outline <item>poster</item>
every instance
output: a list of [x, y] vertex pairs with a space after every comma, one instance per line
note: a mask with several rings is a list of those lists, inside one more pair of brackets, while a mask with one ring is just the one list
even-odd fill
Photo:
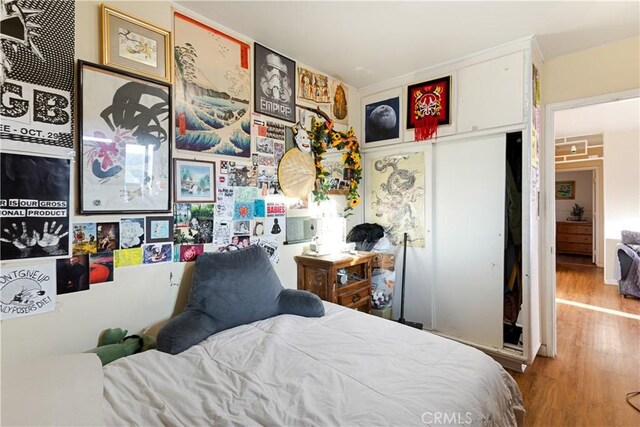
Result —
[[8, 319], [53, 311], [55, 307], [56, 293], [56, 273], [54, 264], [44, 264], [25, 267], [3, 268], [0, 271], [0, 320]]
[[96, 223], [75, 223], [73, 226], [73, 255], [78, 255], [82, 254], [95, 253], [97, 252], [97, 242], [96, 238], [97, 234], [96, 227]]
[[213, 230], [214, 208], [214, 204], [196, 204], [181, 203], [175, 204], [174, 213], [174, 221], [173, 240], [175, 244], [199, 244], [212, 243], [213, 237]]
[[128, 249], [140, 247], [143, 244], [145, 235], [145, 218], [127, 218], [120, 221], [120, 249]]
[[254, 64], [255, 70], [254, 77], [255, 99], [254, 108], [256, 112], [287, 121], [292, 123], [296, 121], [295, 101], [296, 97], [296, 83], [295, 79], [296, 67], [295, 62], [255, 42], [255, 59]]
[[286, 204], [278, 202], [268, 202], [266, 205], [266, 216], [264, 224], [264, 236], [274, 238], [282, 242], [286, 237]]
[[75, 47], [75, 2], [71, 0], [64, 1], [34, 0], [2, 1], [2, 14], [0, 82], [4, 99], [0, 111], [0, 140], [41, 144], [73, 150], [73, 102]]
[[249, 45], [178, 12], [174, 12], [175, 78], [175, 142], [178, 149], [248, 158], [250, 154], [250, 95], [251, 79], [249, 67]]
[[255, 202], [253, 201], [248, 202], [242, 201], [237, 201], [236, 199], [234, 210], [234, 214], [233, 219], [237, 221], [252, 220], [254, 217], [254, 210]]
[[79, 123], [81, 136], [80, 151], [80, 213], [167, 212], [170, 208], [171, 117], [172, 99], [170, 86], [154, 81], [118, 73], [94, 64], [79, 62], [79, 71], [82, 82], [79, 103], [82, 107]]
[[96, 223], [97, 235], [97, 252], [111, 252], [120, 248], [119, 229], [119, 222], [111, 222], [107, 223]]
[[425, 243], [424, 230], [424, 195], [425, 177], [424, 156], [422, 152], [399, 154], [370, 158], [368, 165], [370, 185], [367, 197], [367, 213], [366, 218], [371, 222], [375, 222], [384, 227], [387, 236], [394, 245], [402, 244], [405, 231], [409, 234], [408, 240], [408, 246], [424, 247]]
[[113, 252], [102, 252], [89, 255], [89, 284], [91, 285], [109, 282], [113, 282], [114, 257]]
[[56, 268], [57, 294], [63, 294], [89, 290], [90, 271], [89, 270], [89, 254], [74, 254], [70, 259], [60, 259], [56, 261]]
[[143, 264], [156, 264], [169, 262], [173, 262], [173, 252], [172, 254], [173, 247], [173, 243], [162, 243], [160, 244], [149, 244], [143, 245]]
[[0, 153], [0, 261], [9, 260], [48, 257], [64, 257], [70, 255], [69, 220], [70, 164], [69, 159], [62, 159], [13, 154]]
[[114, 251], [114, 267], [117, 268], [122, 267], [133, 266], [142, 264], [143, 259], [142, 252], [142, 247], [138, 247], [134, 248], [128, 249], [123, 249]]
[[195, 261], [199, 255], [201, 255], [204, 251], [204, 245], [200, 244], [195, 245], [179, 245], [179, 262], [188, 262]]

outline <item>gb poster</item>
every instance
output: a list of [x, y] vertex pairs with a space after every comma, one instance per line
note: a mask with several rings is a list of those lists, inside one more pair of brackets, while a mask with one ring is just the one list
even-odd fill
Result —
[[2, 99], [0, 137], [3, 143], [30, 144], [40, 144], [67, 149], [73, 149], [73, 103], [75, 39], [75, 4], [73, 0], [2, 0], [0, 68], [0, 80]]

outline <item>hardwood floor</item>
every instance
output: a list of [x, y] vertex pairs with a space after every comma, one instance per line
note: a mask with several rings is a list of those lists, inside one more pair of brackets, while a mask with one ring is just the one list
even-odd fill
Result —
[[[640, 300], [625, 299], [618, 295], [617, 286], [604, 285], [602, 268], [570, 264], [557, 264], [557, 329], [558, 356], [554, 359], [538, 357], [524, 373], [511, 372], [524, 395], [527, 426], [640, 426], [640, 414], [625, 401], [625, 394], [634, 391], [640, 391]], [[633, 401], [640, 404], [637, 396]]]
[[562, 254], [557, 254], [556, 259], [557, 263], [570, 264], [577, 264], [594, 266], [591, 256], [580, 255]]

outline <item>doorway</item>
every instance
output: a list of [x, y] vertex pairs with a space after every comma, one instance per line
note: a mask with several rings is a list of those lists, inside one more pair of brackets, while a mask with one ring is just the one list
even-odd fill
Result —
[[[568, 145], [569, 154], [576, 155], [569, 159], [560, 159], [564, 153], [559, 153], [553, 143], [545, 143], [544, 168], [545, 203], [547, 207], [543, 215], [544, 239], [545, 243], [542, 256], [545, 267], [543, 271], [544, 279], [543, 327], [544, 331], [545, 355], [552, 357], [557, 356], [556, 275], [557, 248], [556, 235], [557, 221], [564, 219], [556, 215], [556, 160], [563, 160], [575, 169], [596, 170], [592, 177], [596, 180], [595, 203], [596, 209], [593, 221], [593, 241], [595, 245], [595, 266], [581, 267], [593, 269], [592, 278], [598, 289], [613, 294], [612, 298], [616, 298], [614, 287], [604, 283], [614, 284], [613, 271], [616, 238], [619, 242], [619, 228], [628, 215], [624, 204], [607, 199], [607, 212], [604, 208], [604, 198], [618, 197], [618, 189], [627, 188], [628, 184], [621, 183], [613, 185], [616, 170], [634, 170], [626, 164], [626, 156], [616, 154], [623, 146], [627, 152], [630, 146], [632, 153], [626, 155], [629, 161], [633, 160], [637, 171], [638, 113], [630, 114], [631, 127], [635, 127], [635, 147], [631, 146], [634, 140], [626, 136], [615, 135], [628, 130], [606, 128], [611, 125], [622, 126], [624, 115], [612, 108], [613, 114], [600, 110], [597, 115], [591, 115], [591, 121], [584, 120], [593, 110], [606, 105], [619, 106], [626, 102], [635, 103], [637, 110], [639, 91], [629, 91], [547, 105], [545, 112], [546, 120], [545, 141], [555, 141], [560, 138], [565, 138], [565, 142], [576, 142]], [[589, 141], [578, 143], [574, 138], [585, 140], [584, 136], [604, 134], [604, 140], [600, 147], [601, 153], [589, 152]], [[574, 126], [573, 130], [558, 131], [558, 118], [564, 114], [574, 116], [575, 120], [567, 120], [568, 128]], [[610, 147], [614, 147], [610, 162], [605, 157], [607, 141], [615, 141]], [[568, 282], [581, 283], [577, 276], [572, 276]], [[622, 167], [615, 165], [613, 160], [625, 163]], [[579, 130], [575, 129], [576, 123], [584, 127]], [[606, 188], [610, 188], [609, 196], [605, 195]], [[612, 210], [612, 206], [620, 207], [618, 211]], [[560, 281], [567, 277], [558, 277]]]

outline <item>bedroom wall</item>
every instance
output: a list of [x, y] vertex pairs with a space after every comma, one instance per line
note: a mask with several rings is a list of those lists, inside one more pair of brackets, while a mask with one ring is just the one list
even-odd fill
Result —
[[547, 104], [623, 91], [640, 88], [640, 37], [634, 37], [594, 48], [581, 51], [551, 59], [543, 64], [542, 75], [544, 83], [542, 87], [542, 103]]
[[621, 240], [621, 231], [626, 229], [640, 231], [640, 167], [640, 131], [604, 133], [604, 155], [605, 159], [604, 168], [605, 234], [605, 282], [609, 284], [616, 284], [615, 276], [616, 246]]
[[[54, 312], [2, 321], [0, 327], [1, 358], [3, 363], [16, 360], [83, 351], [96, 345], [99, 332], [108, 327], [123, 327], [133, 333], [164, 321], [171, 316], [176, 308], [183, 305], [187, 296], [194, 263], [168, 263], [151, 266], [140, 266], [114, 269], [114, 283], [94, 286], [88, 291], [58, 295]], [[100, 1], [84, 1], [76, 1], [76, 58], [101, 63]], [[170, 29], [172, 25], [172, 7], [196, 15], [167, 1], [115, 1], [108, 4], [157, 25]], [[296, 265], [292, 257], [302, 252], [302, 244], [281, 246], [280, 262], [275, 268], [284, 286], [288, 288], [296, 288]], [[359, 134], [360, 125], [359, 108], [360, 97], [354, 88], [349, 88], [349, 103], [351, 124]], [[72, 215], [72, 222], [116, 221], [121, 217], [112, 215], [88, 216]], [[358, 207], [348, 220], [347, 229], [363, 221], [362, 208]], [[213, 26], [247, 42], [253, 42], [249, 38], [209, 21]], [[77, 178], [77, 163], [72, 184], [73, 199], [77, 201], [74, 182]], [[344, 197], [333, 197], [341, 211], [341, 202]], [[211, 161], [217, 156], [208, 156]]]
[[571, 200], [556, 200], [556, 217], [558, 221], [564, 221], [570, 214], [575, 203], [585, 208], [584, 212], [583, 219], [590, 221], [592, 217], [593, 208], [592, 193], [592, 171], [574, 171], [570, 172], [556, 172], [556, 182], [561, 181], [575, 181], [576, 187], [575, 199]]

